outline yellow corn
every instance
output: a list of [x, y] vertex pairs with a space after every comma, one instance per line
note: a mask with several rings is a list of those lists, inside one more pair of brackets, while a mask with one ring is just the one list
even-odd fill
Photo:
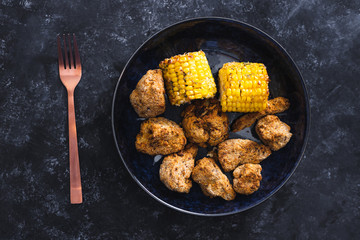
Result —
[[204, 52], [202, 50], [197, 52], [191, 52], [180, 55], [177, 55], [166, 59], [159, 63], [159, 67], [162, 69], [166, 88], [171, 105], [180, 105], [189, 102], [194, 99], [201, 99], [214, 97], [217, 91], [215, 82], [211, 70]]
[[236, 62], [232, 62], [228, 63], [225, 63], [219, 71], [219, 83], [220, 99], [223, 112], [258, 112], [263, 110], [266, 108], [269, 91], [268, 86], [269, 78], [264, 64], [260, 63]]

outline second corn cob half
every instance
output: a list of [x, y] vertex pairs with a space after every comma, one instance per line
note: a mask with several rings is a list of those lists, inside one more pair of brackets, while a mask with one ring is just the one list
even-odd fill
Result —
[[266, 107], [269, 94], [268, 84], [269, 80], [265, 65], [261, 63], [237, 62], [231, 62], [229, 63], [225, 63], [219, 71], [219, 83], [220, 99], [223, 112], [258, 112], [264, 110]]
[[202, 50], [197, 52], [190, 52], [185, 54], [173, 56], [162, 61], [159, 66], [162, 70], [169, 99], [171, 104], [179, 106], [180, 105], [189, 102], [194, 99], [201, 99], [214, 97], [217, 91], [215, 82], [211, 70], [204, 52]]

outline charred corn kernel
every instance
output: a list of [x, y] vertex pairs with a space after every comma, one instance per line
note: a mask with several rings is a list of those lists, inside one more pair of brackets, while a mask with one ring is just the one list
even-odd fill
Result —
[[227, 112], [256, 112], [264, 110], [267, 105], [267, 101], [269, 93], [268, 85], [269, 79], [265, 65], [261, 63], [235, 62], [228, 63], [225, 63], [219, 71], [219, 87], [222, 111]]
[[162, 69], [166, 88], [171, 105], [180, 105], [189, 102], [194, 99], [201, 99], [214, 97], [217, 91], [215, 82], [211, 72], [211, 70], [204, 52], [202, 50], [197, 52], [191, 52], [180, 55], [177, 55], [166, 59], [159, 63], [159, 67]]

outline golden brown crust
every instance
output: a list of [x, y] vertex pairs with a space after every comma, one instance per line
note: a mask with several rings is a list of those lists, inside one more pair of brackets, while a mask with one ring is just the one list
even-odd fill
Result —
[[164, 81], [162, 76], [162, 72], [159, 68], [155, 70], [150, 70], [138, 81], [136, 88], [132, 92], [130, 96], [130, 101], [132, 105], [138, 116], [146, 118], [155, 117], [165, 112], [165, 96]]
[[273, 115], [268, 115], [258, 120], [255, 129], [259, 137], [263, 143], [267, 145], [274, 151], [276, 151], [284, 147], [290, 140], [292, 136], [292, 134], [290, 131], [291, 128], [285, 123], [280, 120], [277, 116]]
[[192, 179], [199, 184], [204, 194], [210, 197], [215, 197], [219, 196], [228, 201], [235, 198], [236, 194], [232, 187], [229, 180], [226, 176], [216, 164], [214, 159], [205, 157], [197, 161], [196, 165], [192, 173]]
[[197, 154], [198, 150], [198, 146], [197, 145], [192, 143], [188, 143], [185, 147], [183, 151], [190, 153], [195, 158]]
[[162, 117], [158, 117], [156, 118], [150, 118], [142, 123], [141, 126], [140, 131], [136, 138], [136, 149], [141, 152], [151, 155], [158, 155], [156, 154], [166, 155], [177, 152], [181, 150], [185, 147], [187, 141], [184, 134], [183, 130], [179, 125], [172, 121]]
[[233, 187], [236, 192], [240, 194], [249, 195], [253, 193], [258, 190], [260, 186], [260, 182], [262, 179], [261, 173], [262, 167], [258, 164], [253, 164], [249, 163], [240, 166], [235, 169], [233, 173], [234, 178], [233, 181]]
[[252, 126], [256, 121], [258, 119], [262, 116], [264, 111], [260, 112], [250, 113], [243, 115], [242, 116], [235, 120], [231, 127], [231, 130], [232, 132], [236, 132], [248, 127]]
[[202, 147], [206, 147], [206, 145], [215, 146], [221, 142], [228, 138], [228, 129], [229, 123], [227, 115], [221, 111], [220, 102], [216, 99], [208, 99], [202, 100], [195, 101], [185, 109], [182, 113], [183, 118], [182, 123], [187, 139], [191, 142], [196, 143]]
[[188, 144], [185, 148], [177, 153], [172, 154], [165, 157], [160, 167], [159, 173], [160, 179], [168, 189], [178, 192], [183, 193], [188, 193], [192, 186], [192, 182], [190, 179], [191, 173], [194, 167], [194, 159], [197, 153], [198, 147], [192, 144]]
[[264, 110], [267, 115], [270, 114], [274, 114], [286, 111], [290, 107], [290, 103], [289, 99], [282, 97], [279, 97], [272, 99], [268, 101], [268, 104], [266, 109]]
[[259, 144], [253, 141], [246, 139], [228, 139], [218, 145], [218, 155], [219, 161], [221, 165], [225, 172], [228, 172], [236, 168], [239, 164], [252, 163], [259, 163], [268, 157], [271, 153], [270, 148], [262, 144]]
[[257, 120], [266, 115], [279, 113], [287, 110], [290, 106], [290, 101], [286, 98], [282, 97], [278, 97], [268, 101], [266, 109], [260, 112], [250, 113], [243, 115], [234, 121], [234, 122], [231, 127], [231, 132], [236, 132], [248, 127], [252, 126], [256, 121]]

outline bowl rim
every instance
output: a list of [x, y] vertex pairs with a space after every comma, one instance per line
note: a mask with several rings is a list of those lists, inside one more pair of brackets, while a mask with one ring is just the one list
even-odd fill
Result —
[[[296, 64], [284, 47], [280, 44], [272, 37], [262, 30], [250, 24], [237, 20], [229, 18], [212, 16], [206, 16], [204, 17], [199, 17], [186, 19], [172, 24], [158, 31], [152, 35], [138, 47], [134, 53], [130, 57], [123, 69], [118, 80], [114, 91], [111, 112], [112, 130], [116, 148], [125, 167], [133, 179], [140, 187], [154, 199], [168, 207], [183, 213], [199, 216], [225, 216], [243, 212], [256, 206], [264, 202], [276, 193], [291, 177], [302, 160], [308, 142], [310, 125], [311, 118], [310, 117], [310, 109], [308, 93], [303, 77]], [[116, 96], [122, 77], [130, 62], [133, 58], [143, 47], [145, 45], [155, 37], [172, 28], [179, 25], [191, 22], [196, 22], [198, 21], [214, 21], [235, 23], [247, 28], [255, 30], [258, 34], [260, 33], [274, 43], [279, 50], [284, 53], [284, 56], [288, 58], [291, 65], [293, 66], [300, 78], [302, 87], [304, 92], [306, 115], [306, 124], [303, 145], [294, 167], [286, 178], [267, 196], [256, 203], [239, 210], [222, 213], [203, 213], [195, 212], [176, 207], [156, 196], [145, 187], [129, 169], [125, 161], [119, 148], [119, 144], [116, 138], [114, 115]]]

